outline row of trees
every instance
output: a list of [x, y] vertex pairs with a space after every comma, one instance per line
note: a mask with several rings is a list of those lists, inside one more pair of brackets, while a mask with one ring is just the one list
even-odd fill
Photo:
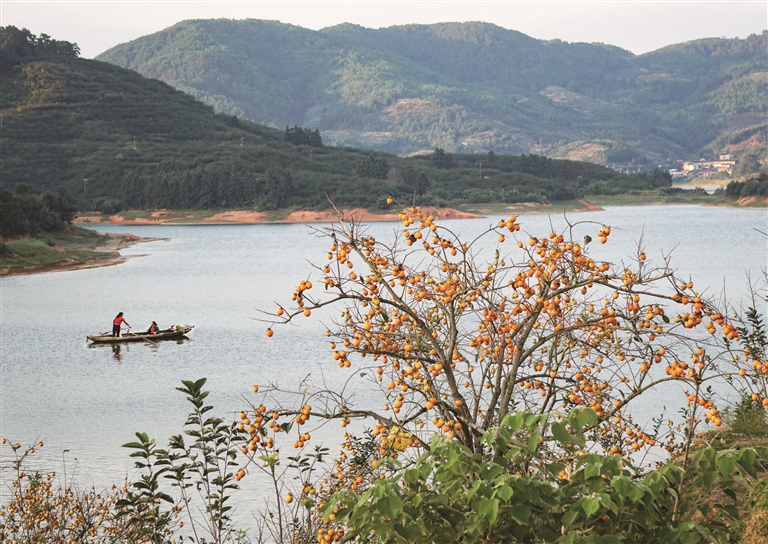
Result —
[[294, 193], [293, 177], [286, 169], [272, 168], [263, 174], [258, 174], [236, 170], [222, 171], [212, 168], [201, 167], [192, 170], [174, 173], [163, 173], [153, 176], [143, 176], [133, 172], [126, 174], [122, 183], [122, 206], [131, 209], [155, 209], [159, 208], [180, 209], [210, 209], [226, 207], [254, 207], [258, 209], [270, 210], [288, 206]]
[[286, 126], [284, 137], [284, 140], [295, 145], [305, 145], [319, 148], [323, 146], [322, 139], [318, 128], [314, 131], [308, 128], [303, 128], [295, 125], [293, 128]]
[[759, 177], [743, 181], [733, 181], [728, 184], [725, 189], [726, 196], [736, 199], [754, 196], [768, 196], [768, 174], [762, 173]]
[[73, 57], [78, 57], [80, 52], [78, 44], [60, 40], [55, 40], [46, 34], [34, 35], [27, 28], [19, 29], [14, 26], [10, 25], [5, 27], [0, 27], [0, 74], [5, 74], [25, 57], [53, 55], [63, 55]]
[[47, 192], [38, 195], [27, 184], [17, 184], [14, 194], [0, 188], [0, 236], [7, 239], [22, 236], [37, 235], [43, 232], [53, 232], [63, 230], [74, 219], [77, 209], [57, 193]]
[[356, 167], [355, 171], [358, 176], [366, 178], [381, 179], [386, 179], [390, 167], [386, 159], [382, 157], [376, 157], [371, 154], [360, 161]]
[[[602, 180], [580, 179], [561, 182], [539, 178], [533, 175], [493, 168], [486, 169], [487, 178], [476, 178], [472, 184], [430, 178], [440, 172], [429, 172], [418, 164], [404, 168], [389, 165], [386, 159], [371, 155], [361, 160], [355, 167], [355, 174], [363, 180], [351, 180], [350, 184], [334, 186], [318, 182], [311, 189], [304, 186], [305, 181], [296, 182], [288, 170], [273, 168], [262, 174], [234, 168], [225, 170], [211, 166], [194, 165], [169, 169], [157, 175], [142, 176], [132, 171], [123, 178], [121, 207], [129, 208], [208, 209], [226, 207], [256, 207], [260, 209], [273, 209], [292, 205], [315, 206], [318, 201], [316, 192], [321, 188], [326, 194], [348, 206], [381, 206], [382, 194], [391, 194], [405, 201], [418, 197], [418, 202], [443, 203], [458, 200], [476, 203], [489, 202], [547, 202], [569, 200], [592, 194], [620, 194], [627, 191], [670, 187], [671, 179], [667, 172], [658, 171]], [[383, 181], [380, 185], [365, 191], [351, 190], [352, 186], [369, 179]], [[562, 162], [534, 156], [516, 160], [551, 166]], [[114, 210], [115, 200], [103, 199], [101, 211]], [[506, 169], [504, 161], [491, 157], [488, 161]], [[531, 170], [541, 170], [535, 164]]]

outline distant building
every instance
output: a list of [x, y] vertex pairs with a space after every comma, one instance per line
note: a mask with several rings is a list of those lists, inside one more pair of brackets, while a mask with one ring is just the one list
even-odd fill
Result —
[[673, 179], [680, 179], [686, 177], [685, 173], [683, 170], [679, 169], [672, 169], [668, 170], [668, 171], [670, 175], [671, 175]]
[[626, 174], [633, 174], [638, 173], [642, 170], [642, 166], [631, 163], [629, 164], [609, 164], [608, 167], [618, 172]]
[[687, 176], [694, 177], [709, 177], [717, 173], [724, 173], [730, 176], [738, 161], [730, 159], [730, 155], [721, 155], [719, 160], [709, 161], [703, 159], [683, 163], [683, 170]]

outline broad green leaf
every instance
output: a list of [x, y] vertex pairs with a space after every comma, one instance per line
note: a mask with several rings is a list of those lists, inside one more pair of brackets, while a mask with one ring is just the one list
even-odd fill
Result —
[[553, 424], [551, 428], [553, 436], [557, 441], [564, 445], [568, 445], [570, 439], [570, 435], [566, 429], [565, 423], [559, 422]]
[[579, 515], [578, 509], [574, 505], [562, 516], [561, 521], [562, 525], [567, 529], [574, 521]]
[[532, 432], [527, 441], [527, 447], [530, 452], [534, 452], [537, 448], [540, 434], [538, 429]]
[[474, 501], [472, 505], [475, 512], [487, 518], [489, 525], [493, 525], [495, 523], [498, 511], [499, 504], [497, 499], [490, 499], [482, 498]]
[[586, 446], [586, 441], [583, 434], [580, 431], [579, 433], [571, 435], [570, 436], [570, 443], [578, 446], [583, 447], [582, 448]]
[[512, 518], [516, 521], [521, 524], [527, 524], [531, 516], [531, 511], [529, 507], [524, 504], [507, 507], [507, 511]]
[[735, 505], [731, 504], [726, 504], [724, 505], [720, 505], [720, 509], [725, 512], [733, 519], [740, 519], [740, 513], [738, 509]]
[[502, 501], [506, 502], [510, 500], [514, 494], [514, 492], [512, 488], [506, 485], [503, 485], [496, 489], [495, 496], [498, 496]]
[[538, 424], [540, 420], [540, 416], [534, 414], [528, 413], [527, 413], [525, 417], [525, 426], [529, 428], [538, 427]]
[[[634, 502], [638, 501], [645, 495], [645, 491], [638, 485], [634, 485], [630, 484], [631, 488], [628, 494], [628, 498]], [[674, 490], [669, 490], [672, 491]]]
[[714, 485], [716, 481], [718, 476], [716, 472], [711, 470], [703, 472], [702, 477], [705, 486], [707, 490], [711, 489]]
[[756, 454], [755, 450], [751, 449], [745, 449], [740, 451], [740, 454], [738, 458], [737, 463], [741, 470], [742, 470], [754, 478], [758, 477], [757, 476], [755, 468], [755, 460]]
[[522, 414], [518, 413], [510, 414], [505, 417], [502, 423], [503, 427], [508, 427], [512, 432], [516, 432], [522, 427], [524, 420]]
[[736, 466], [736, 461], [730, 453], [726, 453], [719, 456], [716, 461], [717, 466], [721, 476], [725, 478], [731, 474], [734, 470]]
[[412, 484], [416, 484], [419, 480], [419, 474], [418, 470], [411, 469], [405, 471], [404, 475], [404, 479], [407, 483]]
[[500, 465], [496, 463], [492, 463], [484, 468], [481, 473], [481, 477], [486, 480], [491, 480], [495, 479], [498, 475], [502, 473], [503, 469]]
[[400, 497], [396, 493], [392, 492], [389, 497], [389, 503], [390, 515], [393, 516], [402, 511], [403, 507], [403, 503]]
[[600, 505], [598, 500], [594, 498], [585, 497], [580, 500], [581, 506], [587, 517], [591, 516], [594, 513], [598, 510]]
[[601, 466], [592, 462], [585, 467], [585, 478], [589, 479], [601, 475]]

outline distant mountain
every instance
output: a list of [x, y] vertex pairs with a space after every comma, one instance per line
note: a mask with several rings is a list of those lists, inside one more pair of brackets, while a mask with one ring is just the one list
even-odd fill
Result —
[[666, 185], [665, 178], [652, 175], [628, 176], [594, 164], [527, 156], [452, 154], [441, 150], [409, 159], [351, 148], [322, 145], [319, 133], [303, 127], [278, 130], [225, 115], [162, 82], [104, 62], [78, 58], [78, 46], [12, 27], [0, 27], [0, 173], [0, 187], [10, 191], [23, 182], [36, 191], [55, 190], [86, 209], [114, 212], [124, 207], [189, 209], [235, 207], [270, 209], [297, 206], [310, 209], [327, 206], [329, 198], [341, 206], [387, 206], [386, 195], [393, 195], [403, 202], [442, 205], [454, 202], [542, 202], [576, 198], [586, 194], [607, 194]]
[[278, 128], [295, 124], [320, 129], [325, 143], [381, 150], [404, 155], [437, 147], [453, 152], [533, 153], [604, 163], [661, 163], [729, 151], [765, 153], [768, 70], [766, 64], [768, 32], [742, 39], [704, 39], [672, 46], [639, 56], [610, 45], [537, 40], [515, 31], [480, 22], [412, 25], [375, 29], [346, 24], [315, 31], [273, 21], [251, 20], [191, 20], [111, 49], [96, 58], [166, 82], [229, 115]]

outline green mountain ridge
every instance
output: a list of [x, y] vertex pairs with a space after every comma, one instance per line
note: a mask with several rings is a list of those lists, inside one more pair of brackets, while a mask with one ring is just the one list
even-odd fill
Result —
[[[225, 115], [162, 82], [104, 62], [77, 58], [76, 45], [63, 42], [65, 48], [49, 47], [25, 30], [0, 27], [0, 114], [3, 120], [0, 136], [0, 187], [10, 192], [20, 182], [39, 192], [54, 190], [79, 204], [81, 210], [96, 209], [111, 213], [123, 208], [209, 209], [231, 207], [270, 209], [294, 206], [313, 209], [327, 206], [329, 198], [341, 206], [386, 206], [386, 194], [402, 202], [439, 205], [461, 202], [543, 202], [572, 199], [587, 194], [610, 194], [667, 185], [669, 180], [655, 175], [628, 176], [599, 165], [551, 159], [535, 155], [453, 154], [438, 150], [412, 159], [343, 147], [323, 146], [314, 130], [281, 131]], [[285, 138], [303, 136], [293, 143]]]
[[316, 31], [274, 21], [186, 20], [162, 31], [110, 49], [96, 58], [168, 83], [226, 114], [277, 128], [295, 124], [320, 129], [325, 143], [379, 150], [404, 155], [437, 147], [456, 153], [528, 153], [606, 163], [660, 164], [730, 151], [715, 144], [752, 127], [762, 127], [757, 143], [732, 142], [736, 154], [743, 152], [738, 143], [768, 160], [758, 141], [765, 140], [768, 31], [742, 39], [705, 39], [673, 45], [640, 56], [611, 45], [536, 40], [519, 32], [480, 22], [396, 26], [374, 30], [346, 23]]

